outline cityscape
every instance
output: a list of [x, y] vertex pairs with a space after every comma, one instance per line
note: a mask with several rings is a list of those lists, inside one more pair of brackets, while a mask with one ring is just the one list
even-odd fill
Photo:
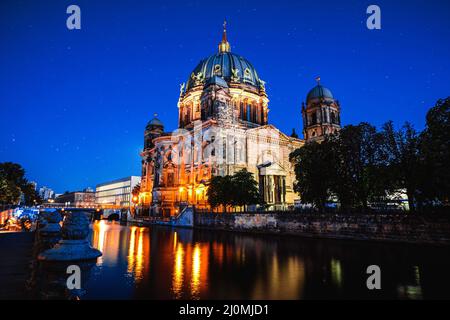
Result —
[[[254, 1], [223, 4], [149, 2], [139, 7], [115, 0], [105, 12], [93, 3], [60, 4], [5, 1], [0, 5], [1, 41], [8, 44], [0, 62], [0, 97], [2, 124], [0, 155], [0, 300], [171, 300], [171, 312], [179, 317], [192, 315], [202, 317], [277, 316], [276, 301], [321, 300], [450, 300], [450, 231], [450, 62], [450, 43], [441, 40], [450, 37], [449, 3], [437, 0], [438, 6], [416, 2], [413, 13], [427, 28], [400, 25], [402, 4], [383, 1], [372, 5], [357, 1], [339, 6], [331, 1], [266, 4]], [[218, 309], [212, 301], [240, 301]], [[30, 21], [33, 9], [40, 17]], [[108, 29], [102, 23], [113, 16]], [[332, 14], [323, 7], [334, 8]]]

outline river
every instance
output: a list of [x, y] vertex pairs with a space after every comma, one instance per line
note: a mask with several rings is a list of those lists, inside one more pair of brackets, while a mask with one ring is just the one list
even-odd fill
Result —
[[[85, 288], [87, 293], [82, 299], [413, 299], [450, 298], [450, 257], [448, 248], [442, 247], [320, 239], [308, 239], [297, 237], [258, 235], [204, 230], [178, 229], [160, 226], [149, 227], [125, 226], [115, 222], [97, 221], [92, 225], [91, 244], [104, 253], [92, 270]], [[378, 265], [381, 270], [381, 290], [368, 290], [366, 284], [368, 276], [365, 271], [369, 265]]]

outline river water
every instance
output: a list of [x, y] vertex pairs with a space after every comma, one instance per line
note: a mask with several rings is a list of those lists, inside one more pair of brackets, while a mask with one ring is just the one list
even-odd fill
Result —
[[[181, 229], [159, 226], [149, 227], [123, 226], [115, 222], [97, 221], [92, 225], [91, 244], [104, 253], [92, 270], [85, 288], [87, 293], [82, 299], [411, 299], [450, 298], [450, 257], [448, 248], [441, 247], [319, 239], [306, 239], [297, 237], [256, 235], [216, 231]], [[381, 290], [368, 290], [366, 284], [368, 276], [365, 271], [369, 265], [378, 265], [381, 270]]]

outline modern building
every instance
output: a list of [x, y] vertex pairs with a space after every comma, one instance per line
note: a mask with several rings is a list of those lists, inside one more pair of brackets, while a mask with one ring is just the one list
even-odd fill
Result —
[[96, 204], [105, 207], [123, 208], [132, 206], [132, 192], [135, 186], [141, 183], [141, 177], [137, 176], [132, 176], [124, 178], [115, 180], [99, 184], [96, 187], [95, 198]]
[[55, 197], [55, 192], [51, 189], [47, 187], [44, 186], [40, 188], [38, 193], [39, 193], [40, 198], [46, 201]]
[[330, 91], [319, 83], [308, 94], [303, 110], [305, 140], [299, 139], [296, 134], [287, 135], [269, 123], [269, 101], [264, 82], [250, 62], [242, 56], [232, 53], [224, 23], [222, 39], [218, 47], [218, 52], [200, 61], [189, 76], [186, 83], [181, 84], [178, 102], [178, 128], [172, 132], [165, 132], [163, 123], [155, 116], [147, 125], [144, 132], [144, 148], [141, 153], [142, 163], [142, 180], [139, 201], [143, 211], [149, 210], [151, 214], [168, 216], [176, 214], [182, 205], [191, 204], [201, 208], [209, 208], [206, 194], [208, 183], [212, 176], [230, 175], [244, 168], [253, 174], [259, 184], [260, 192], [271, 209], [280, 209], [293, 205], [298, 196], [294, 191], [295, 176], [293, 164], [289, 160], [290, 153], [301, 147], [309, 140], [319, 140], [327, 134], [339, 129], [339, 119], [340, 107]]
[[96, 207], [95, 198], [95, 193], [92, 191], [77, 191], [73, 192], [69, 192], [62, 194], [55, 198], [54, 204], [66, 207], [88, 208], [92, 208]]

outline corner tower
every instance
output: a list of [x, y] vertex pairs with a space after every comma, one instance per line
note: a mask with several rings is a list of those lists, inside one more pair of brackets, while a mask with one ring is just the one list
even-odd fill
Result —
[[340, 122], [340, 105], [338, 101], [334, 99], [332, 92], [327, 88], [320, 84], [320, 78], [316, 77], [317, 85], [309, 91], [306, 100], [306, 106], [304, 102], [302, 105], [303, 130], [304, 138], [307, 142], [311, 141], [315, 141], [319, 142], [323, 141], [326, 135], [331, 134], [341, 129]]
[[145, 129], [144, 134], [144, 150], [148, 150], [153, 148], [154, 146], [153, 139], [160, 136], [164, 131], [164, 126], [162, 122], [157, 118], [157, 114], [155, 113], [153, 119], [149, 121]]

